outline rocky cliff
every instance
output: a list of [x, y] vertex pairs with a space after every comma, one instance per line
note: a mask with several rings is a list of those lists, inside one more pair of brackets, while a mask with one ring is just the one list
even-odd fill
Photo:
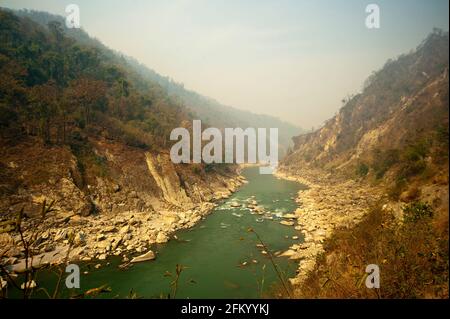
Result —
[[429, 36], [416, 50], [409, 54], [400, 56], [396, 61], [388, 61], [383, 68], [369, 77], [362, 92], [348, 99], [337, 115], [326, 122], [324, 126], [317, 131], [294, 138], [295, 147], [293, 153], [286, 157], [282, 164], [286, 169], [305, 166], [321, 167], [330, 172], [352, 174], [356, 172], [360, 163], [368, 166], [376, 160], [376, 152], [385, 150], [404, 149], [424, 139], [430, 141], [435, 140], [440, 128], [444, 132], [448, 124], [448, 34], [437, 31]]
[[[1, 216], [3, 221], [13, 219], [23, 207], [27, 218], [22, 221], [27, 236], [31, 234], [41, 211], [44, 200], [47, 204], [53, 201], [55, 211], [47, 215], [45, 222], [39, 226], [39, 238], [33, 246], [35, 254], [41, 257], [35, 259], [35, 265], [64, 259], [70, 238], [74, 236], [76, 244], [69, 258], [88, 260], [95, 258], [102, 259], [111, 254], [131, 255], [145, 251], [154, 243], [161, 243], [169, 240], [169, 234], [178, 229], [192, 226], [213, 208], [215, 201], [229, 196], [244, 180], [233, 167], [220, 171], [212, 171], [207, 174], [202, 170], [187, 166], [173, 165], [168, 153], [153, 153], [105, 139], [90, 139], [93, 159], [87, 162], [86, 156], [75, 155], [69, 147], [47, 146], [37, 139], [28, 138], [22, 141], [8, 142], [15, 144], [2, 145], [0, 165], [2, 169]], [[2, 234], [2, 256], [4, 263], [14, 265], [15, 270], [24, 270], [23, 254], [18, 235]]]

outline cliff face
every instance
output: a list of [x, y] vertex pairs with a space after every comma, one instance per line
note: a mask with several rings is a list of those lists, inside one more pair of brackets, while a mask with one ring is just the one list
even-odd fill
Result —
[[69, 147], [53, 146], [46, 146], [37, 139], [28, 138], [15, 146], [2, 144], [0, 165], [2, 169], [2, 188], [0, 204], [2, 212], [16, 213], [22, 206], [26, 207], [25, 211], [37, 213], [44, 198], [48, 202], [54, 200], [57, 209], [65, 213], [87, 215], [96, 212], [104, 214], [115, 214], [127, 211], [150, 212], [163, 209], [182, 210], [191, 209], [204, 202], [219, 198], [237, 186], [232, 179], [238, 175], [231, 167], [229, 172], [212, 172], [206, 175], [201, 169], [196, 170], [191, 167], [182, 167], [171, 162], [169, 154], [163, 153], [155, 153], [127, 146], [117, 142], [98, 139], [90, 141], [93, 153], [76, 156]]
[[340, 172], [353, 174], [361, 163], [369, 165], [375, 161], [374, 152], [395, 149], [404, 149], [422, 140], [434, 141], [439, 130], [444, 130], [448, 125], [448, 33], [434, 32], [414, 52], [400, 57], [394, 61], [389, 61], [380, 71], [376, 72], [368, 79], [363, 92], [348, 99], [344, 107], [320, 129], [312, 133], [294, 137], [295, 149], [283, 162], [284, 168], [319, 167], [335, 172]]
[[[1, 140], [0, 157], [1, 178], [0, 205], [2, 221], [15, 220], [23, 207], [26, 215], [21, 224], [27, 237], [35, 230], [39, 235], [33, 246], [33, 267], [63, 261], [69, 250], [68, 240], [74, 237], [74, 245], [70, 250], [69, 259], [74, 260], [104, 259], [109, 255], [122, 255], [124, 262], [128, 262], [128, 256], [146, 251], [151, 244], [167, 242], [171, 233], [179, 229], [191, 227], [215, 207], [214, 200], [226, 198], [245, 181], [233, 167], [214, 168], [206, 174], [202, 167], [174, 165], [170, 160], [169, 154], [162, 152], [152, 152], [128, 146], [113, 140], [90, 138], [88, 143], [90, 147], [82, 152], [73, 150], [67, 146], [46, 146], [38, 138], [25, 138], [24, 140], [12, 141]], [[1, 263], [18, 272], [26, 270], [18, 234], [3, 232], [0, 236], [1, 247], [0, 251]], [[53, 201], [55, 210], [48, 214], [42, 224], [37, 223], [44, 201], [48, 204]]]

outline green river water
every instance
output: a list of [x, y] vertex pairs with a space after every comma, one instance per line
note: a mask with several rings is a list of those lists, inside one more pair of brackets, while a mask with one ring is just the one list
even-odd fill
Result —
[[[157, 254], [157, 258], [153, 261], [134, 264], [131, 268], [124, 270], [117, 268], [121, 261], [119, 257], [112, 257], [102, 263], [101, 269], [95, 269], [96, 262], [80, 264], [81, 272], [80, 289], [63, 289], [61, 297], [68, 297], [76, 295], [83, 291], [107, 284], [113, 291], [96, 296], [102, 298], [127, 298], [131, 289], [141, 298], [158, 298], [169, 293], [173, 277], [167, 276], [167, 272], [174, 274], [178, 263], [185, 267], [179, 278], [176, 298], [258, 298], [271, 296], [276, 286], [280, 286], [280, 282], [269, 258], [261, 253], [261, 249], [256, 246], [259, 242], [254, 233], [248, 231], [249, 227], [253, 228], [272, 253], [285, 250], [293, 244], [302, 242], [302, 235], [292, 227], [279, 224], [281, 214], [293, 212], [297, 207], [294, 198], [302, 185], [294, 182], [278, 179], [271, 175], [260, 175], [257, 166], [244, 169], [243, 174], [249, 182], [243, 186], [227, 200], [219, 204], [213, 212], [191, 229], [176, 232], [177, 240], [173, 238], [167, 243], [151, 247]], [[283, 257], [275, 257], [275, 261], [286, 278], [291, 277], [295, 274], [297, 264]], [[36, 280], [40, 286], [47, 287], [51, 292], [55, 284], [57, 276], [49, 272], [40, 272]], [[251, 196], [267, 211], [266, 217], [272, 216], [273, 220], [263, 218], [263, 215], [252, 214], [244, 205]], [[242, 208], [230, 208], [230, 202], [244, 203]], [[42, 292], [37, 292], [34, 297], [45, 297]], [[295, 241], [291, 236], [299, 236]]]

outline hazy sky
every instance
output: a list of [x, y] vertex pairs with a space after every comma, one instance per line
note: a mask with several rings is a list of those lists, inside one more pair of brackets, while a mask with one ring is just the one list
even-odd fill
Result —
[[[34, 9], [65, 15], [65, 5], [72, 3], [79, 5], [81, 13], [81, 25], [90, 34], [112, 48], [134, 57], [159, 73], [184, 84], [188, 88], [216, 99], [222, 103], [255, 112], [274, 115], [308, 129], [319, 125], [340, 109], [342, 97], [359, 91], [365, 79], [371, 72], [380, 68], [387, 59], [395, 57], [416, 47], [435, 26], [448, 31], [448, 0], [339, 0], [279, 1], [251, 0], [232, 1], [198, 0], [136, 0], [132, 1], [80, 0], [63, 1], [53, 0], [26, 1], [14, 0], [0, 0], [0, 6]], [[367, 29], [365, 25], [366, 14], [365, 9], [369, 3], [377, 3], [381, 10], [381, 29]]]

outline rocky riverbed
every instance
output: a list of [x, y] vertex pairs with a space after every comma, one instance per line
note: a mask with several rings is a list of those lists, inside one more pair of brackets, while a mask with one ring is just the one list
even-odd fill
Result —
[[[133, 257], [140, 256], [147, 260], [154, 254], [150, 253], [150, 246], [156, 243], [164, 243], [170, 240], [172, 234], [179, 229], [190, 228], [203, 218], [216, 206], [216, 202], [229, 197], [241, 185], [247, 181], [241, 175], [234, 178], [230, 178], [222, 188], [217, 188], [211, 200], [201, 202], [185, 210], [174, 207], [170, 209], [149, 212], [145, 211], [131, 210], [113, 214], [104, 213], [87, 216], [71, 213], [50, 213], [37, 230], [34, 226], [37, 220], [33, 219], [25, 219], [22, 223], [22, 227], [26, 230], [24, 234], [26, 239], [32, 236], [33, 231], [37, 233], [37, 239], [32, 246], [32, 265], [36, 267], [63, 262], [66, 257], [71, 261], [105, 260], [109, 256], [121, 256], [125, 263], [131, 261]], [[1, 261], [11, 272], [22, 272], [26, 269], [25, 264], [24, 253], [19, 234], [13, 232], [0, 234]]]
[[361, 183], [353, 180], [339, 180], [321, 171], [305, 170], [292, 171], [280, 170], [276, 173], [277, 177], [298, 182], [309, 187], [305, 190], [300, 190], [296, 200], [300, 207], [295, 212], [296, 222], [293, 227], [302, 232], [304, 236], [304, 243], [292, 245], [289, 250], [285, 251], [282, 255], [299, 261], [299, 266], [296, 277], [289, 279], [294, 286], [300, 285], [307, 278], [308, 274], [316, 266], [316, 257], [324, 252], [323, 243], [325, 239], [331, 237], [335, 229], [343, 227], [350, 228], [360, 221], [367, 211], [370, 205], [380, 198], [380, 193], [375, 189], [369, 188]]

